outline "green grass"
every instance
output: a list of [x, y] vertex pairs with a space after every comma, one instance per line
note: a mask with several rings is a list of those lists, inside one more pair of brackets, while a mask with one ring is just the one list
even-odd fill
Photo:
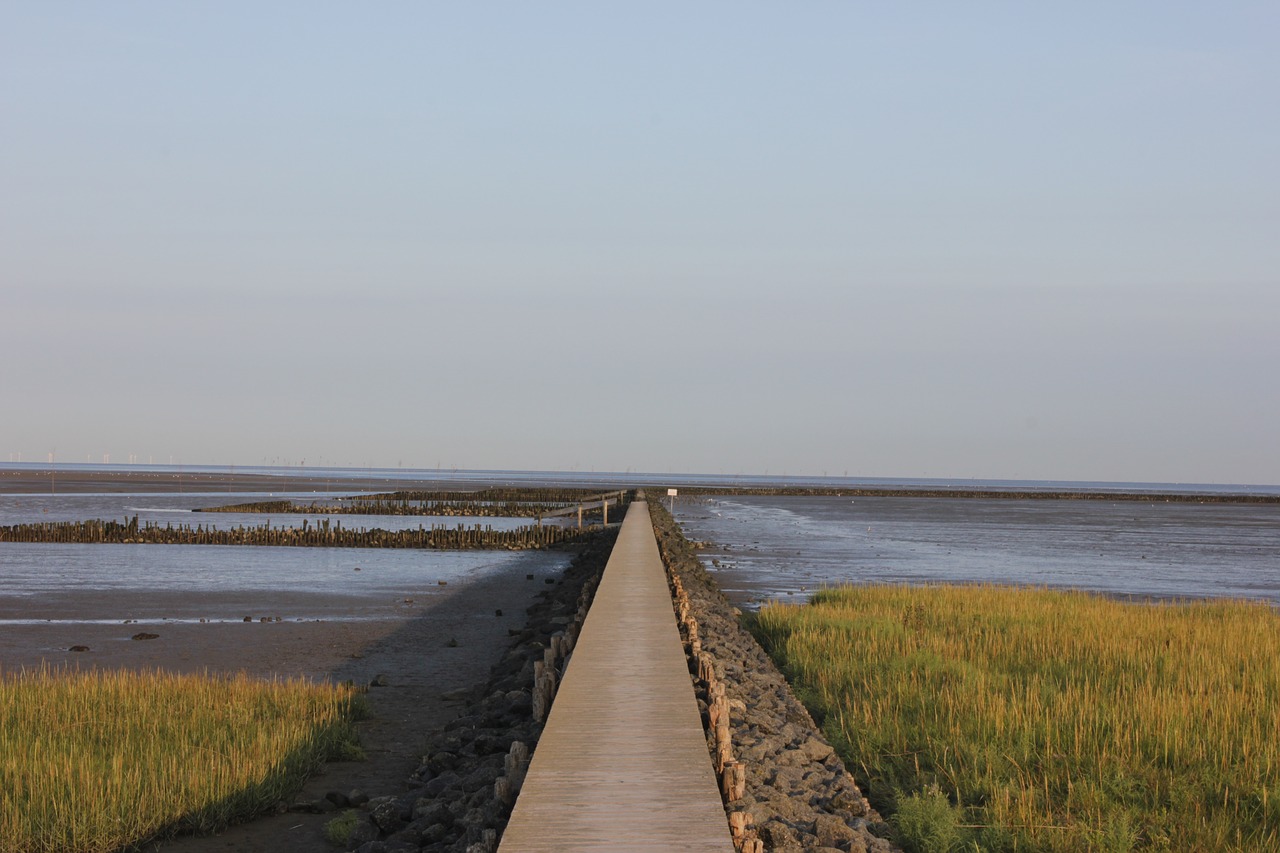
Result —
[[[1127, 603], [1084, 593], [1015, 588], [868, 586], [823, 591], [807, 606], [769, 605], [752, 618], [753, 629], [792, 681], [877, 806], [891, 813], [901, 803], [914, 829], [897, 820], [904, 845], [911, 849], [1106, 850], [1280, 850], [1280, 614], [1266, 605], [1245, 602]], [[949, 818], [936, 813], [940, 791], [953, 810]], [[960, 828], [952, 839], [948, 822]]]
[[327, 841], [336, 846], [345, 846], [348, 842], [352, 832], [359, 821], [359, 813], [353, 809], [349, 809], [326, 823], [324, 829], [324, 834]]
[[0, 676], [0, 849], [10, 853], [83, 853], [127, 849], [155, 837], [182, 831], [209, 831], [263, 812], [294, 792], [326, 759], [350, 753], [355, 739], [353, 724], [364, 700], [347, 687], [296, 681], [265, 682], [242, 676], [224, 678], [151, 672], [61, 672], [46, 670]]

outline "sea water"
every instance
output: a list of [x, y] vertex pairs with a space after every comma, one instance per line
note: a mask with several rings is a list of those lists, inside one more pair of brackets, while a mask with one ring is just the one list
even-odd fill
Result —
[[1280, 606], [1280, 505], [1145, 501], [880, 497], [736, 497], [676, 499], [675, 514], [689, 538], [706, 543], [700, 555], [728, 596], [741, 606], [753, 607], [768, 599], [803, 600], [819, 587], [848, 583], [990, 583], [1075, 588], [1146, 598], [1232, 597], [1265, 600]]
[[[390, 603], [420, 603], [458, 584], [503, 573], [522, 582], [532, 573], [539, 580], [559, 574], [571, 559], [566, 552], [241, 546], [2, 542], [0, 546], [0, 627], [51, 621], [194, 620], [228, 621], [271, 607], [271, 613], [287, 620], [381, 618]], [[231, 513], [194, 512], [198, 508], [289, 498], [302, 504], [325, 497], [310, 493], [206, 493], [0, 494], [0, 525], [99, 519], [121, 521], [137, 516], [139, 523], [224, 529], [239, 526], [301, 527], [303, 522], [389, 530], [480, 524], [501, 530], [529, 524], [531, 519], [343, 514]], [[129, 612], [118, 611], [122, 601], [128, 601]]]

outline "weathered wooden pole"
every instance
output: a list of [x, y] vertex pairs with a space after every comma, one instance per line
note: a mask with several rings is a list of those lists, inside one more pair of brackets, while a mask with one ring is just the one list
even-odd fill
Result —
[[722, 778], [722, 792], [726, 801], [731, 803], [741, 799], [745, 792], [746, 774], [744, 765], [737, 761], [729, 761], [725, 766]]

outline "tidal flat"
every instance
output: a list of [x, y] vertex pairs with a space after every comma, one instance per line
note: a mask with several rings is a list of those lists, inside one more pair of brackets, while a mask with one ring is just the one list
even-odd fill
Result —
[[751, 610], [772, 599], [802, 601], [822, 587], [853, 583], [986, 583], [1088, 590], [1141, 599], [1224, 597], [1280, 602], [1280, 504], [1171, 503], [1094, 500], [798, 496], [720, 496], [678, 500], [675, 514], [689, 538], [705, 543], [700, 555], [726, 594], [738, 605]]
[[[151, 672], [237, 677], [241, 673], [260, 681], [294, 678], [367, 687], [371, 716], [359, 725], [359, 738], [368, 760], [330, 763], [295, 796], [314, 801], [331, 789], [391, 790], [416, 769], [423, 737], [459, 713], [457, 693], [484, 679], [525, 623], [525, 611], [572, 558], [568, 552], [440, 552], [310, 548], [0, 543], [0, 570], [6, 581], [0, 593], [0, 672], [14, 674], [47, 666], [86, 673]], [[67, 494], [0, 494], [0, 514], [13, 523], [50, 518], [120, 517], [131, 510], [161, 518], [186, 516], [191, 508], [240, 499], [244, 492], [213, 491], [214, 481], [199, 481], [209, 491], [193, 491], [189, 475], [181, 480], [146, 480], [146, 493], [109, 490], [123, 485], [114, 477], [80, 482], [81, 490]], [[331, 814], [279, 813], [205, 837], [181, 837], [162, 842], [165, 851], [214, 851], [266, 846], [283, 852], [326, 849], [322, 827]], [[243, 489], [248, 484], [222, 480], [222, 488]], [[274, 482], [274, 487], [297, 488], [297, 484]]]

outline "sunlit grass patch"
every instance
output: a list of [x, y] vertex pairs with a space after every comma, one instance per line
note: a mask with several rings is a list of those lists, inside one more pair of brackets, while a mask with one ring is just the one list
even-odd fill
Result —
[[985, 586], [865, 586], [823, 591], [807, 606], [768, 605], [753, 618], [753, 628], [808, 702], [876, 804], [892, 812], [894, 802], [941, 790], [958, 809], [955, 822], [968, 831], [967, 844], [1022, 850], [1173, 849], [1181, 850], [1280, 849], [1280, 614], [1265, 604], [1237, 602], [1128, 603], [1086, 593]]
[[355, 737], [353, 722], [364, 702], [351, 688], [303, 681], [261, 681], [244, 676], [224, 677], [182, 675], [160, 672], [66, 672], [46, 670], [0, 676], [0, 849], [12, 853], [74, 853], [119, 850], [152, 837], [185, 830], [208, 831], [264, 811], [291, 794], [326, 760], [349, 751]]

